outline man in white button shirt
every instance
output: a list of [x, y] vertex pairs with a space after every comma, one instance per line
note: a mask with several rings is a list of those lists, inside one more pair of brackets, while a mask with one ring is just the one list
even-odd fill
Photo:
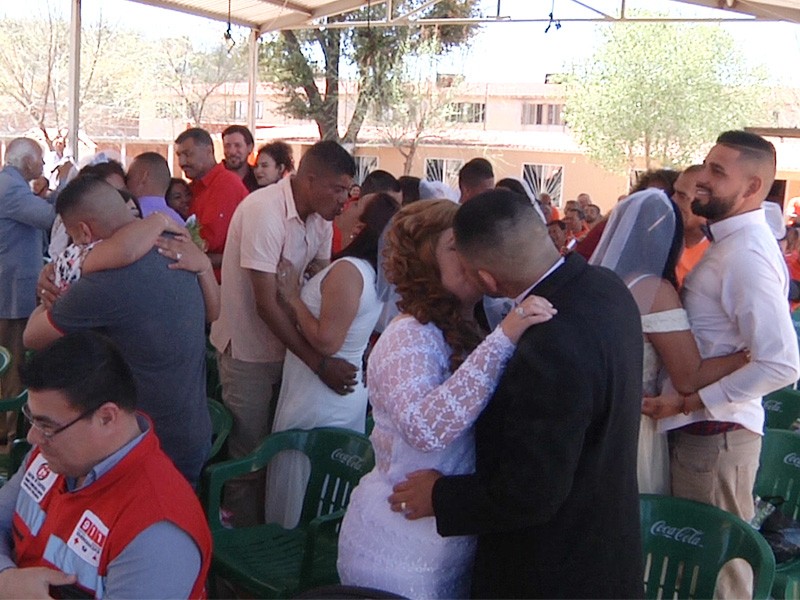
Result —
[[[747, 365], [688, 396], [666, 395], [645, 401], [645, 413], [660, 419], [660, 430], [670, 430], [672, 494], [718, 506], [749, 522], [754, 512], [752, 491], [759, 460], [764, 417], [761, 399], [766, 394], [796, 381], [800, 375], [797, 341], [787, 306], [788, 282], [787, 269], [761, 206], [775, 178], [775, 149], [771, 143], [756, 135], [738, 130], [722, 133], [708, 155], [699, 174], [691, 211], [708, 219], [712, 243], [700, 262], [684, 281], [683, 300], [702, 358], [713, 357], [748, 349], [752, 358]], [[750, 597], [747, 581], [750, 575], [740, 571], [729, 578], [721, 578], [717, 593], [719, 597]]]

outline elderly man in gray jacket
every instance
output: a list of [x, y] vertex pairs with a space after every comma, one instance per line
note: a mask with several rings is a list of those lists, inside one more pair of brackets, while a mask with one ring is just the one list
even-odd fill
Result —
[[[36, 306], [36, 281], [42, 266], [44, 231], [49, 231], [55, 216], [54, 206], [32, 192], [29, 182], [42, 174], [43, 162], [43, 150], [37, 142], [28, 138], [15, 138], [6, 148], [4, 168], [0, 172], [0, 283], [0, 344], [8, 349], [18, 364], [23, 353], [22, 336], [28, 317]], [[16, 364], [0, 380], [0, 395], [5, 398], [22, 392]], [[14, 422], [7, 422], [6, 414], [0, 414], [0, 447], [13, 434]]]

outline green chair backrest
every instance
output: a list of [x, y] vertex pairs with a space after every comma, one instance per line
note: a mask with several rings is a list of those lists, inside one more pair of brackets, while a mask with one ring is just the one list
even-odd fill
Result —
[[754, 493], [763, 498], [778, 496], [784, 499], [781, 510], [788, 516], [797, 520], [800, 513], [800, 433], [785, 430], [773, 429], [767, 429], [762, 440], [762, 447], [760, 455], [760, 464], [754, 488]]
[[214, 464], [206, 468], [201, 491], [209, 517], [209, 524], [212, 531], [223, 528], [217, 516], [222, 485], [228, 478], [263, 469], [279, 452], [286, 450], [297, 450], [309, 456], [311, 468], [299, 524], [306, 525], [317, 516], [326, 515], [347, 507], [352, 491], [362, 476], [371, 470], [374, 465], [374, 454], [369, 438], [362, 434], [350, 430], [338, 428], [320, 428], [309, 430], [291, 430], [270, 434], [255, 451], [246, 457]]
[[28, 433], [27, 420], [21, 416], [21, 408], [27, 402], [28, 396], [28, 391], [24, 390], [20, 394], [12, 398], [5, 398], [0, 401], [0, 415], [6, 412], [18, 412], [17, 429], [17, 435], [20, 439], [16, 440], [9, 454], [0, 454], [0, 475], [9, 478], [16, 472], [29, 448], [26, 441], [22, 447], [17, 442], [23, 442], [23, 438]]
[[775, 564], [773, 555], [768, 545], [761, 535], [741, 519], [716, 507], [680, 498], [644, 494], [640, 496], [642, 535], [645, 565], [644, 584], [644, 598], [712, 598], [718, 573], [724, 564], [734, 558], [743, 558], [751, 565], [754, 575], [754, 599], [768, 598], [774, 576]]
[[3, 346], [0, 346], [0, 377], [4, 375], [8, 370], [12, 363], [12, 359], [11, 354], [8, 349]]
[[772, 429], [780, 429], [789, 430], [798, 418], [800, 418], [800, 391], [788, 388], [784, 388], [773, 392], [764, 397], [762, 402], [765, 412], [765, 428]]
[[216, 457], [222, 448], [233, 426], [233, 417], [229, 410], [221, 403], [211, 398], [207, 398], [208, 407], [212, 425], [212, 444], [208, 459], [210, 460]]
[[304, 501], [300, 522], [308, 522], [318, 516], [328, 514], [347, 507], [353, 490], [363, 475], [371, 471], [375, 463], [373, 448], [367, 436], [350, 430], [331, 428], [321, 428], [303, 431], [304, 440], [297, 439], [303, 450], [308, 456], [311, 463], [311, 472]]

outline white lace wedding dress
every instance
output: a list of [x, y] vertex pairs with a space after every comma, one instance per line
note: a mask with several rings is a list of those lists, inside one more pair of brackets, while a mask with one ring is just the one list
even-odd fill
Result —
[[474, 469], [474, 440], [471, 427], [490, 398], [514, 346], [499, 328], [486, 338], [451, 377], [448, 365], [450, 351], [440, 330], [430, 323], [423, 325], [411, 317], [401, 316], [390, 324], [377, 343], [369, 359], [368, 377], [375, 427], [371, 437], [376, 455], [376, 467], [364, 477], [354, 491], [340, 532], [338, 566], [342, 583], [383, 589], [410, 598], [454, 598], [468, 596], [475, 541], [473, 537], [440, 537], [433, 517], [410, 521], [400, 513], [392, 512], [387, 499], [393, 486], [417, 469], [436, 469], [447, 475], [471, 473]]
[[[657, 422], [652, 418], [642, 415], [641, 419], [638, 449], [638, 461], [637, 468], [640, 493], [648, 493], [670, 495], [669, 451], [666, 433], [658, 433]], [[641, 317], [643, 333], [665, 333], [689, 330], [690, 326], [686, 311], [681, 308], [644, 315]], [[660, 394], [662, 379], [666, 377], [662, 372], [663, 364], [652, 344], [645, 339], [643, 361], [643, 393], [647, 396]]]

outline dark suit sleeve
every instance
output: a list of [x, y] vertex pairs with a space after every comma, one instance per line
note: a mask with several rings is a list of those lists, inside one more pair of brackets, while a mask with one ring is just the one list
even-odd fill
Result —
[[[586, 366], [603, 359], [591, 351], [591, 342], [581, 338], [579, 328], [566, 326], [556, 320], [532, 328], [523, 337], [492, 400], [482, 416], [481, 428], [490, 430], [490, 443], [498, 445], [488, 452], [490, 460], [478, 462], [477, 472], [471, 475], [443, 477], [434, 485], [433, 500], [438, 530], [441, 535], [481, 534], [522, 528], [549, 521], [559, 509], [570, 491], [587, 431], [593, 415], [593, 382]], [[487, 442], [485, 431], [478, 431], [478, 444]]]

